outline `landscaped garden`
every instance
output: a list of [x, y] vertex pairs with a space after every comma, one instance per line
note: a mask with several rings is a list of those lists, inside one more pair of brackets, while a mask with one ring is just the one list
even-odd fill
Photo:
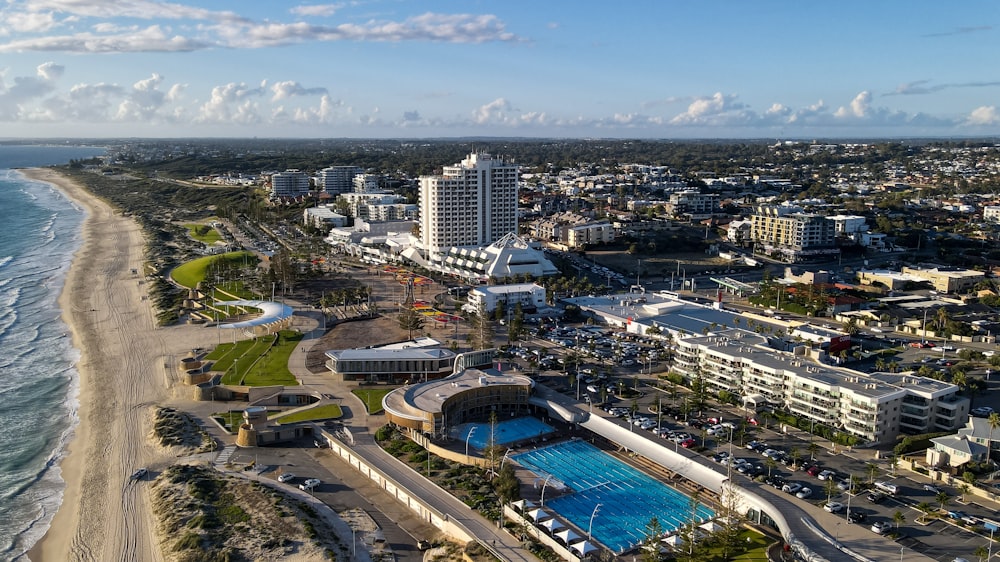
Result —
[[336, 404], [326, 404], [289, 414], [283, 415], [279, 412], [269, 419], [278, 423], [285, 424], [309, 421], [318, 421], [341, 418], [342, 414], [342, 410], [340, 406]]
[[294, 386], [299, 384], [288, 368], [289, 357], [303, 336], [299, 331], [281, 331], [280, 333], [234, 343], [223, 343], [205, 357], [213, 362], [212, 371], [224, 371], [222, 385], [271, 386], [275, 385]]
[[394, 389], [390, 388], [359, 388], [352, 390], [352, 393], [360, 398], [364, 403], [369, 414], [377, 414], [382, 412], [382, 401], [383, 397]]
[[242, 251], [215, 255], [201, 257], [177, 266], [171, 273], [171, 278], [180, 285], [190, 288], [195, 288], [199, 282], [204, 281], [210, 267], [215, 266], [222, 267], [227, 265], [234, 267], [249, 260], [256, 264], [257, 258], [252, 252]]
[[221, 234], [212, 226], [204, 224], [188, 224], [184, 225], [188, 230], [188, 234], [194, 239], [205, 244], [210, 246], [222, 240]]

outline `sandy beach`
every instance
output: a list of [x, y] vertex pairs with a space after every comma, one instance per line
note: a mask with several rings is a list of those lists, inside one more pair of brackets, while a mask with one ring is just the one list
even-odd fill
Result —
[[79, 421], [66, 458], [60, 466], [66, 485], [62, 504], [44, 538], [28, 553], [32, 561], [162, 560], [145, 487], [147, 482], [131, 482], [129, 476], [137, 467], [149, 467], [154, 476], [174, 458], [149, 442], [152, 407], [170, 398], [178, 360], [205, 338], [203, 329], [187, 326], [157, 328], [152, 308], [143, 299], [145, 284], [132, 270], [142, 271], [143, 236], [136, 222], [122, 215], [69, 179], [49, 169], [24, 170], [28, 177], [53, 184], [86, 210], [82, 246], [74, 257], [60, 300], [63, 317], [82, 356], [77, 366], [80, 378]]

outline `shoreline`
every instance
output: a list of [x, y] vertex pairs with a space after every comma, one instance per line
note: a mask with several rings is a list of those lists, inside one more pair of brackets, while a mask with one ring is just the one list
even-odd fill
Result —
[[65, 484], [62, 501], [43, 537], [26, 553], [33, 562], [72, 560], [94, 561], [118, 559], [163, 560], [146, 488], [131, 482], [129, 477], [136, 468], [166, 466], [171, 458], [149, 441], [150, 409], [170, 399], [170, 389], [177, 379], [169, 368], [202, 334], [182, 327], [158, 329], [151, 305], [142, 299], [146, 287], [131, 270], [141, 271], [144, 238], [136, 220], [123, 216], [71, 178], [49, 168], [19, 169], [27, 178], [52, 185], [85, 211], [80, 246], [73, 256], [58, 303], [75, 348], [79, 350], [77, 412], [78, 421], [59, 466]]

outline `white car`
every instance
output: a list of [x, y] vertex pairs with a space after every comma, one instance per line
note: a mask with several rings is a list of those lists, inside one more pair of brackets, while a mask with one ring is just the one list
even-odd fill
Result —
[[838, 513], [844, 509], [844, 504], [834, 501], [828, 503], [824, 505], [824, 510], [831, 513]]
[[786, 493], [793, 494], [798, 492], [802, 489], [802, 485], [798, 483], [790, 483], [786, 484], [782, 487], [782, 491]]
[[831, 478], [836, 475], [835, 471], [827, 469], [820, 472], [816, 477], [820, 480], [826, 480]]
[[313, 489], [321, 484], [321, 480], [315, 478], [311, 478], [306, 480], [301, 484], [299, 486], [300, 489], [304, 491], [309, 491]]
[[297, 477], [294, 474], [290, 473], [283, 473], [277, 477], [278, 482], [285, 483], [289, 482]]
[[891, 529], [891, 524], [887, 521], [877, 521], [872, 524], [871, 529], [874, 532], [881, 535], [885, 533]]
[[812, 494], [812, 488], [804, 487], [795, 494], [797, 498], [802, 499], [809, 498]]

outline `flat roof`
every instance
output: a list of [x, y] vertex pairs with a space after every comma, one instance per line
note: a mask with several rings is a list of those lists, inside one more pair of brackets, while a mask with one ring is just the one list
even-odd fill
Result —
[[494, 369], [480, 369], [470, 368], [444, 378], [402, 387], [391, 392], [385, 396], [384, 405], [395, 412], [414, 415], [420, 412], [431, 413], [440, 413], [442, 404], [450, 397], [475, 388], [493, 385], [518, 385], [533, 388], [535, 382], [525, 375], [504, 374]]
[[411, 347], [403, 348], [370, 348], [335, 350], [328, 351], [324, 354], [332, 359], [345, 360], [411, 360], [442, 359], [455, 357], [455, 353], [450, 350], [441, 348]]

